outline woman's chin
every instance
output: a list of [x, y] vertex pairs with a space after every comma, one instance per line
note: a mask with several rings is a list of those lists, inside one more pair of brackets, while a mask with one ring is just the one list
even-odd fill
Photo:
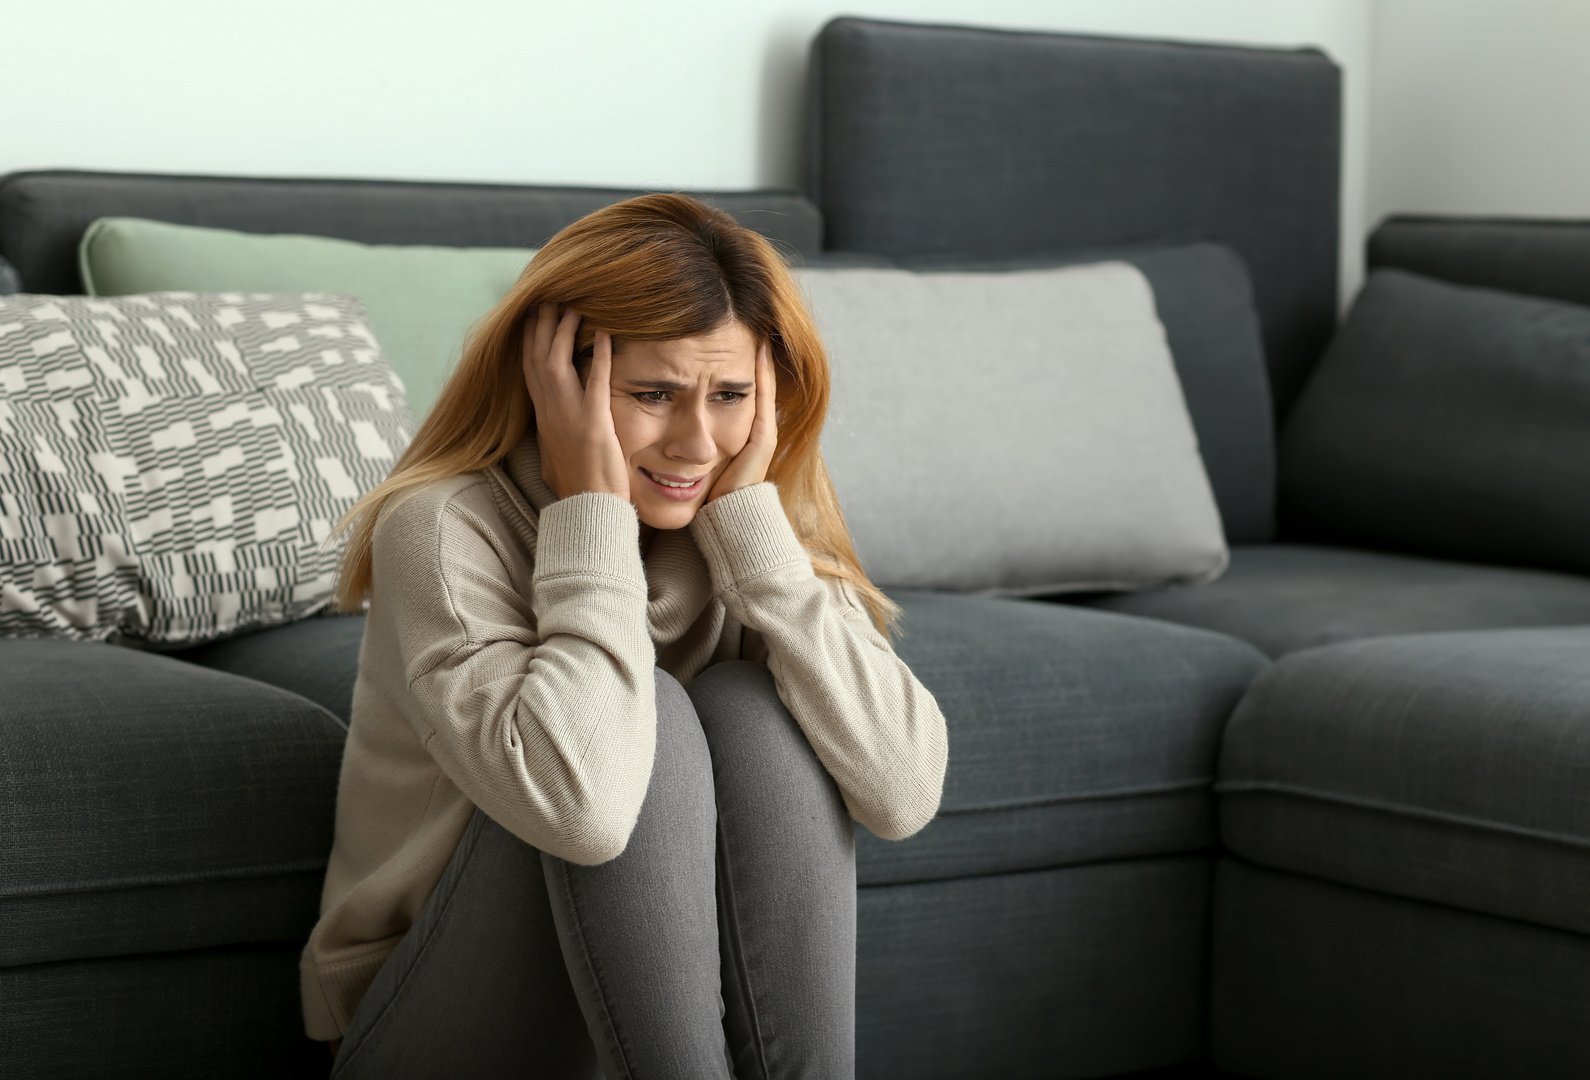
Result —
[[672, 530], [687, 527], [695, 516], [698, 508], [696, 502], [684, 503], [672, 503], [665, 500], [652, 499], [636, 503], [640, 522], [659, 530]]

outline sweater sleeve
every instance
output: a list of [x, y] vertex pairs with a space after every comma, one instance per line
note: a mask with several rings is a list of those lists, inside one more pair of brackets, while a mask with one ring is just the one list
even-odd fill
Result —
[[714, 590], [735, 617], [761, 635], [768, 649], [767, 663], [782, 699], [840, 789], [851, 816], [883, 840], [902, 840], [924, 828], [938, 812], [947, 762], [947, 727], [936, 700], [894, 652], [851, 589], [839, 580], [819, 577], [784, 512], [775, 484], [766, 480], [714, 499], [698, 511], [690, 526], [711, 571]]
[[639, 552], [638, 519], [634, 506], [610, 492], [584, 492], [553, 502], [539, 514], [539, 535], [530, 588], [513, 581], [493, 530], [467, 509], [448, 501], [388, 537], [378, 528], [374, 551], [376, 595], [384, 599], [398, 630], [411, 721], [440, 770], [483, 811], [525, 842], [573, 863], [593, 865], [621, 855], [639, 815], [655, 750], [655, 650], [647, 626], [647, 587]]

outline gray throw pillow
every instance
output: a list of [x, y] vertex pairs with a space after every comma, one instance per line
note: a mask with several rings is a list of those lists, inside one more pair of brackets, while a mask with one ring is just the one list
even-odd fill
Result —
[[1281, 437], [1281, 508], [1284, 519], [1312, 537], [1472, 561], [1590, 573], [1590, 306], [1447, 282], [1389, 267], [1372, 272], [1289, 416]]
[[343, 544], [322, 546], [337, 518], [386, 474], [406, 445], [414, 426], [400, 383], [384, 359], [358, 299], [342, 294], [163, 293], [114, 298], [21, 294], [0, 298], [0, 611], [0, 636], [47, 636], [149, 647], [180, 647], [314, 614], [329, 606]]
[[991, 272], [808, 267], [795, 270], [830, 355], [834, 385], [822, 449], [864, 565], [880, 586], [1026, 596], [1093, 590], [1132, 590], [1211, 581], [1225, 571], [1230, 553], [1149, 281], [1137, 267], [1114, 261], [1087, 265]]
[[1229, 544], [1268, 542], [1274, 538], [1277, 467], [1271, 392], [1260, 323], [1245, 262], [1229, 245], [1184, 235], [1131, 244], [1018, 255], [988, 256], [945, 254], [898, 256], [895, 264], [907, 269], [952, 271], [1029, 269], [1119, 260], [1139, 268], [1153, 288], [1156, 313], [1163, 324]]

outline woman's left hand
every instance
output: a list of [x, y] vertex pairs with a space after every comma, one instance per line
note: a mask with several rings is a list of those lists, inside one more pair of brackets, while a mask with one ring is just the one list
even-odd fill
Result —
[[777, 444], [776, 399], [776, 376], [769, 343], [763, 341], [758, 350], [755, 395], [755, 415], [748, 441], [720, 476], [709, 493], [707, 502], [738, 489], [764, 481]]

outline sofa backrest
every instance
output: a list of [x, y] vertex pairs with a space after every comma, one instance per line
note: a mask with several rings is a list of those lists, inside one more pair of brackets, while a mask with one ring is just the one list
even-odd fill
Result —
[[1280, 49], [912, 23], [841, 17], [826, 23], [812, 44], [803, 186], [823, 212], [825, 248], [870, 251], [899, 256], [945, 252], [1010, 255], [1171, 239], [1206, 238], [1232, 246], [1248, 265], [1263, 334], [1276, 422], [1280, 421], [1336, 326], [1339, 262], [1341, 80], [1339, 68], [1318, 48]]
[[[375, 243], [481, 247], [538, 247], [569, 222], [612, 202], [643, 193], [640, 189], [381, 180], [167, 175], [76, 170], [40, 170], [0, 175], [0, 257], [16, 268], [23, 292], [66, 294], [84, 292], [77, 261], [77, 245], [89, 223], [101, 216], [126, 216], [257, 233], [299, 233]], [[730, 192], [692, 192], [774, 241], [785, 253], [816, 254], [821, 244], [821, 221], [816, 207], [800, 193], [778, 189]]]

